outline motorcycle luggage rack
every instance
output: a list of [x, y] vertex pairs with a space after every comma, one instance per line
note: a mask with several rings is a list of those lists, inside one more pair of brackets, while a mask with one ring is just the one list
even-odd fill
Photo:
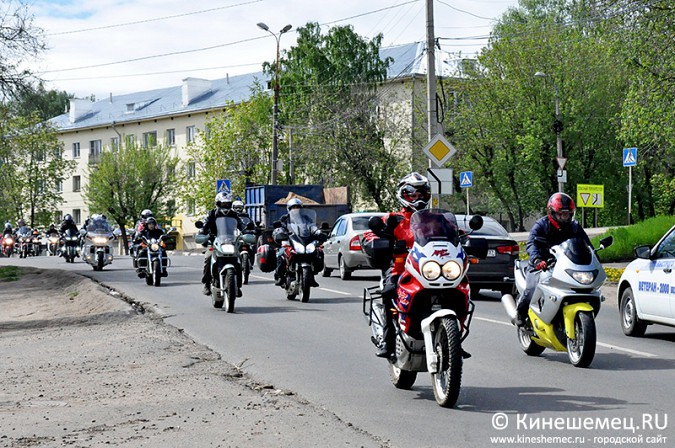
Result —
[[[382, 294], [379, 286], [374, 286], [365, 288], [364, 287], [363, 300], [363, 313], [367, 318], [369, 327], [374, 322], [373, 318], [372, 305], [373, 301], [382, 300]], [[377, 317], [376, 323], [380, 325], [384, 325], [384, 323], [379, 321], [379, 317], [375, 316]]]
[[464, 327], [464, 331], [462, 335], [460, 337], [460, 342], [463, 342], [468, 336], [470, 332], [470, 327], [475, 309], [475, 305], [473, 301], [469, 300], [467, 313], [467, 317], [466, 324]]

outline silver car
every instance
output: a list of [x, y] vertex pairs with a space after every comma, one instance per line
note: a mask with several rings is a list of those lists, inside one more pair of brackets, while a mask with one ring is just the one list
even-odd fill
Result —
[[322, 272], [322, 277], [329, 277], [334, 269], [338, 269], [340, 273], [340, 278], [346, 280], [350, 278], [353, 271], [359, 269], [373, 269], [368, 265], [365, 254], [362, 251], [359, 236], [369, 229], [368, 224], [369, 219], [373, 216], [386, 216], [386, 213], [369, 212], [353, 213], [343, 215], [338, 218], [330, 232], [328, 239], [324, 244], [324, 268]]

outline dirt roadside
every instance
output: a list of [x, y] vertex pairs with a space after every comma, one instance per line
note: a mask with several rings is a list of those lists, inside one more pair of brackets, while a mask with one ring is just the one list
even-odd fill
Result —
[[221, 360], [218, 354], [190, 339], [178, 329], [164, 323], [160, 316], [84, 277], [68, 271], [25, 268], [17, 281], [0, 281], [0, 447], [90, 447], [103, 445], [122, 447], [390, 447], [390, 443], [365, 433], [353, 425], [287, 391], [279, 390], [272, 385], [256, 383], [238, 368]]

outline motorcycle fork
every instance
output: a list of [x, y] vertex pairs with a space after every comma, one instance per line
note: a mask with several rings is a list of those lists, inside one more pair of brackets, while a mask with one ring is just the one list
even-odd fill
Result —
[[589, 312], [593, 313], [593, 308], [590, 304], [581, 302], [579, 303], [570, 304], [564, 306], [562, 311], [563, 313], [564, 324], [566, 336], [570, 339], [574, 340], [576, 339], [575, 328], [574, 324], [576, 316], [579, 312]]

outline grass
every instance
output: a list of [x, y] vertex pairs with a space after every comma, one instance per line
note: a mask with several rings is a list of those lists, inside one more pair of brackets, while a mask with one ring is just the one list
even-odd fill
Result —
[[7, 281], [17, 281], [21, 276], [21, 271], [18, 267], [14, 266], [5, 266], [0, 268], [0, 281], [6, 282]]

